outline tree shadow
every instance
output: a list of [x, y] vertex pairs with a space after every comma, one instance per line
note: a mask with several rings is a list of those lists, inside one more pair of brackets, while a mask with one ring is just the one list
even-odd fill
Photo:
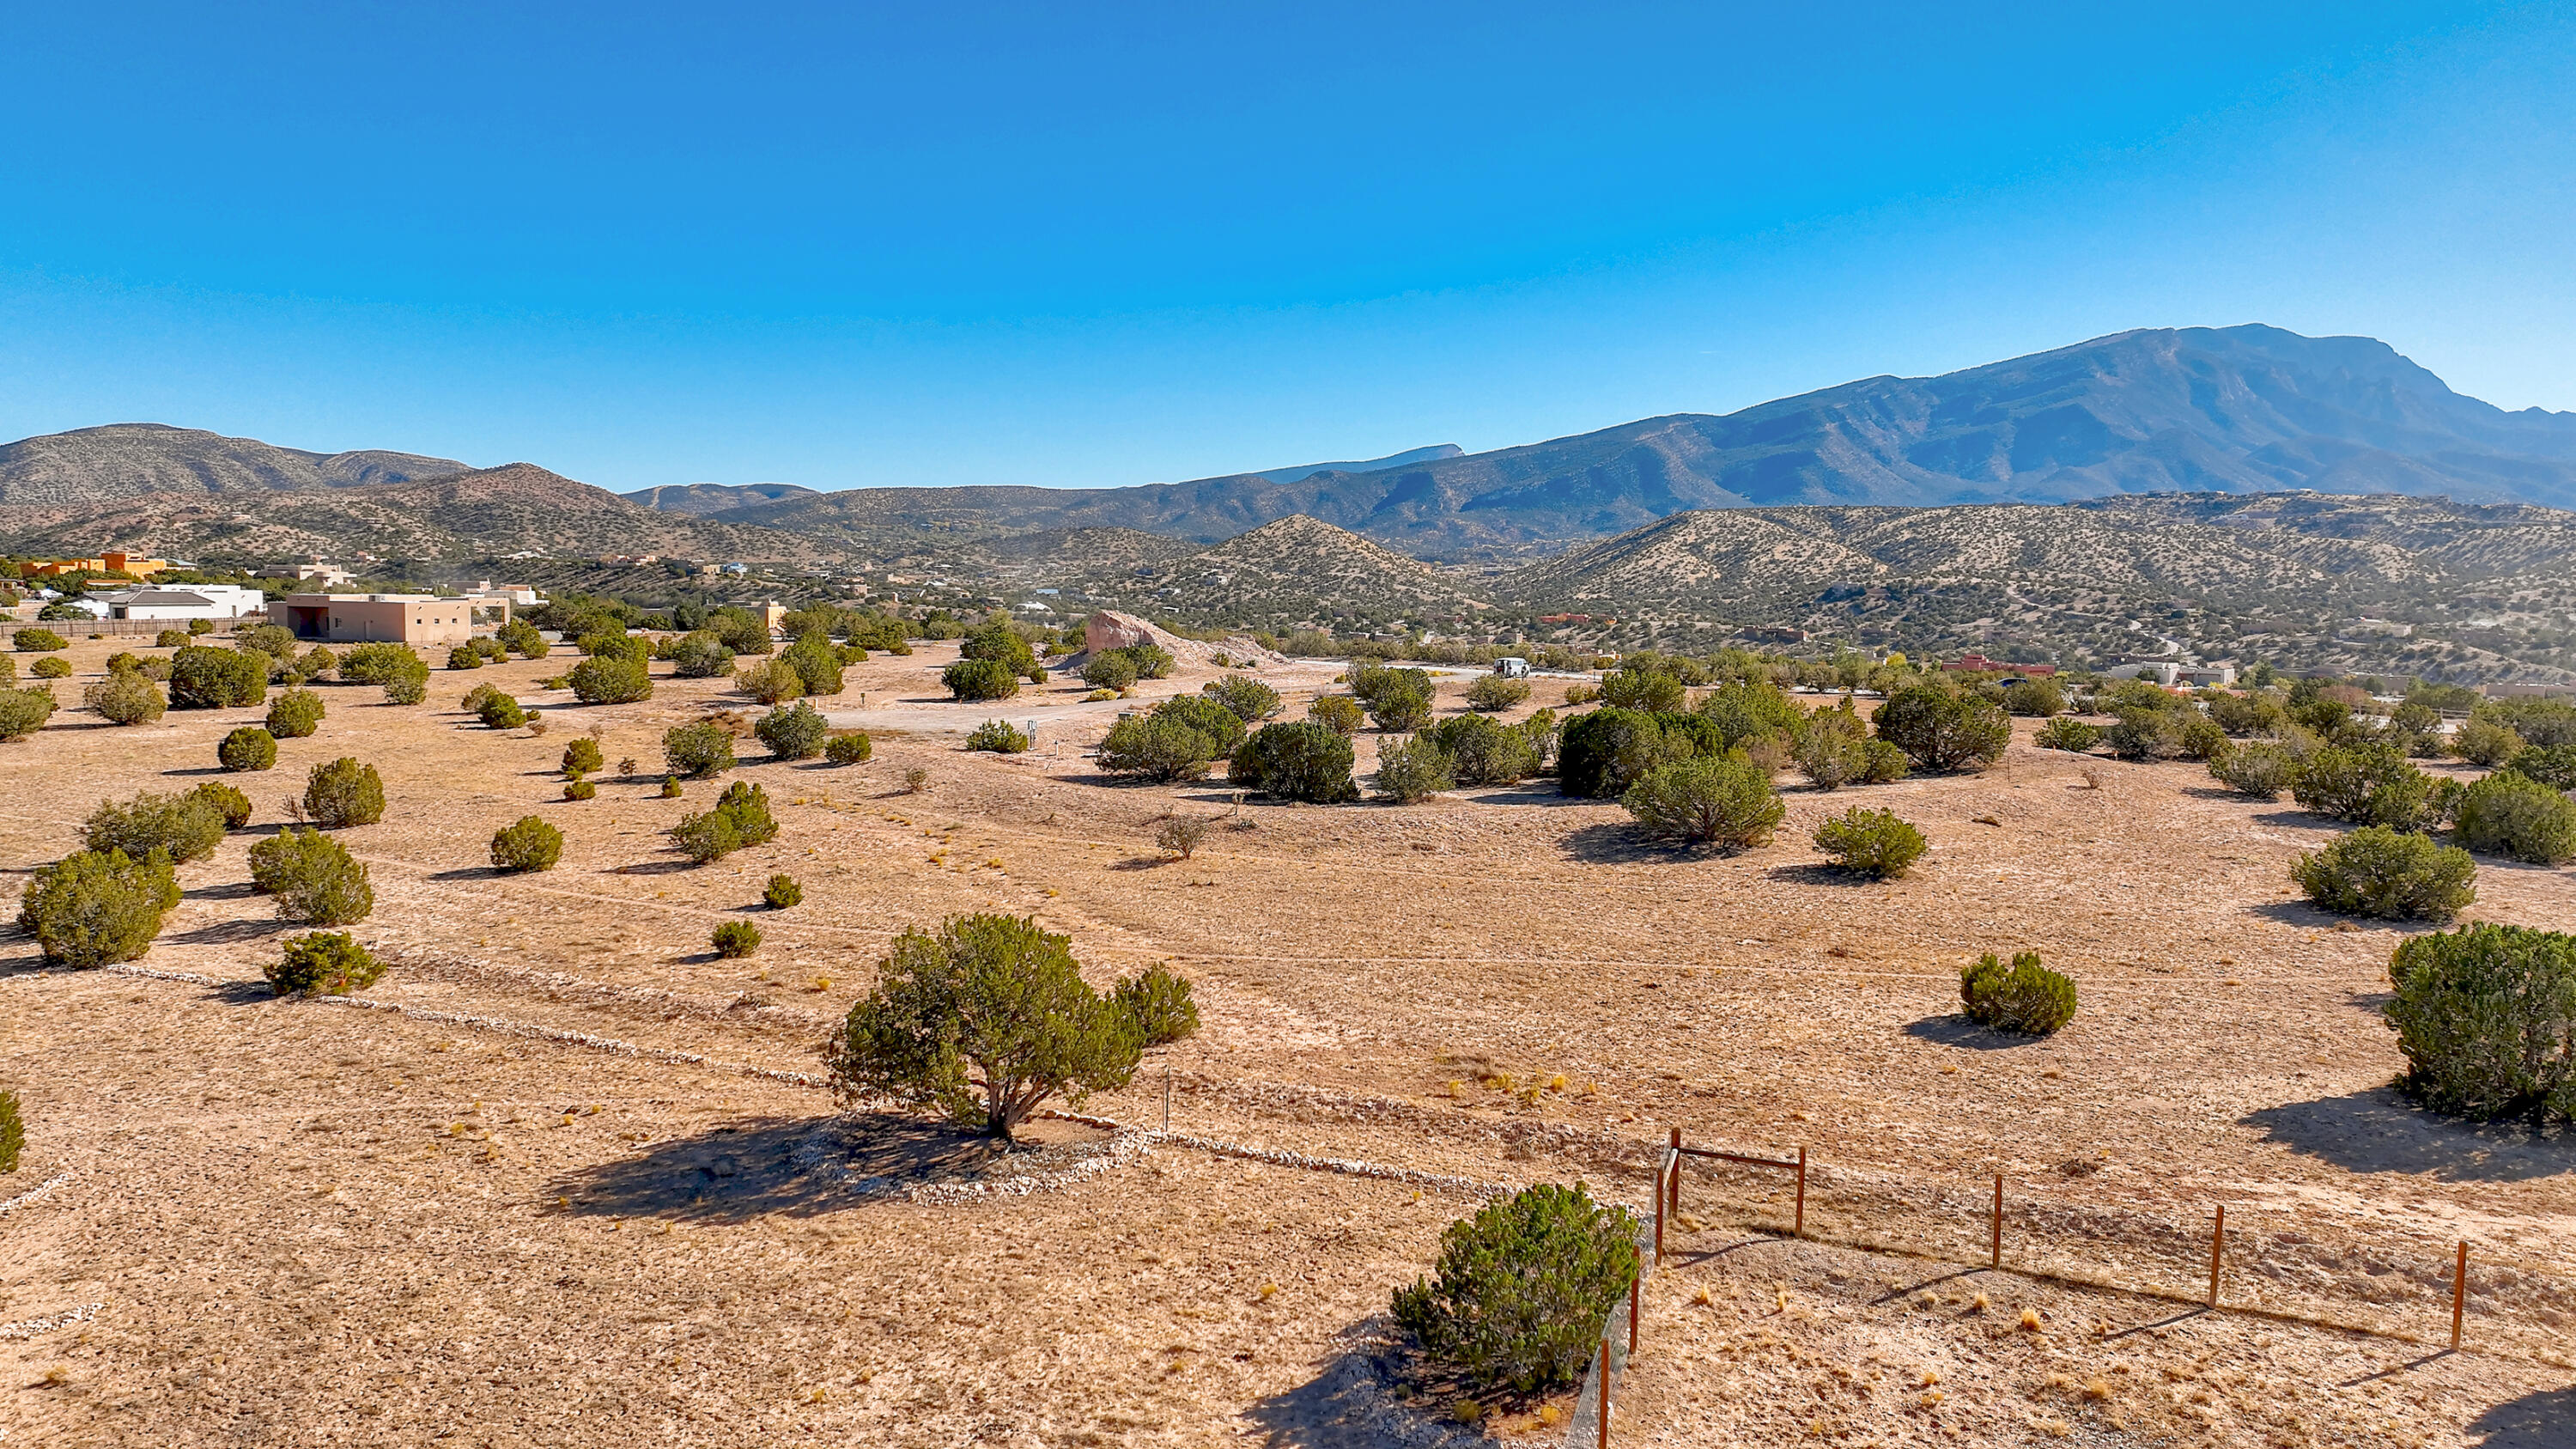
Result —
[[212, 923], [162, 938], [169, 943], [196, 945], [235, 945], [264, 940], [295, 929], [298, 923], [275, 919], [263, 920], [231, 920]]
[[2483, 1435], [2480, 1449], [2576, 1449], [2576, 1386], [2534, 1392], [2489, 1408], [2464, 1428], [2470, 1436]]
[[206, 886], [183, 891], [182, 898], [188, 900], [215, 901], [249, 899], [259, 894], [254, 882], [238, 881]]
[[687, 1222], [740, 1222], [771, 1215], [811, 1216], [848, 1209], [865, 1202], [872, 1191], [971, 1176], [990, 1168], [1007, 1173], [1014, 1148], [939, 1122], [893, 1112], [821, 1117], [746, 1117], [693, 1135], [654, 1143], [635, 1155], [565, 1173], [544, 1188], [546, 1196], [568, 1200], [554, 1212], [579, 1216], [649, 1216]]
[[499, 867], [489, 866], [463, 867], [431, 874], [428, 878], [435, 881], [466, 881], [496, 879], [512, 873]]
[[1882, 885], [1887, 883], [1869, 875], [1823, 862], [1809, 862], [1771, 867], [1766, 873], [1768, 878], [1787, 884], [1829, 886], [1850, 888]]
[[1478, 804], [1546, 808], [1605, 805], [1616, 802], [1563, 795], [1553, 780], [1540, 779], [1509, 786], [1484, 786], [1466, 787], [1458, 793]]
[[2264, 1132], [2264, 1140], [2351, 1171], [2427, 1174], [2444, 1181], [2511, 1182], [2576, 1172], [2576, 1131], [2541, 1127], [2525, 1122], [2471, 1123], [2421, 1109], [2392, 1088], [2380, 1087], [2338, 1096], [2259, 1109], [2239, 1120]]
[[167, 777], [189, 777], [218, 776], [239, 773], [218, 765], [172, 769], [161, 772]]
[[2304, 929], [2333, 931], [2343, 930], [2349, 933], [2377, 930], [2411, 934], [2443, 930], [2443, 923], [2418, 920], [2350, 916], [2326, 910], [2303, 901], [2278, 901], [2247, 907], [2247, 913], [2264, 919]]
[[1718, 858], [1740, 853], [1716, 848], [1687, 846], [1649, 834], [1633, 824], [1608, 822], [1576, 828], [1561, 839], [1560, 847], [1569, 858], [1588, 864], [1651, 863], [1677, 863]]
[[687, 872], [699, 868], [699, 864], [684, 857], [627, 864], [603, 869], [598, 873], [611, 874], [653, 876]]
[[1264, 1449], [1379, 1449], [1390, 1443], [1402, 1443], [1413, 1449], [1467, 1449], [1489, 1443], [1481, 1433], [1438, 1421], [1423, 1413], [1389, 1401], [1388, 1387], [1400, 1377], [1404, 1365], [1389, 1322], [1381, 1314], [1339, 1333], [1343, 1346], [1307, 1382], [1253, 1402], [1243, 1414], [1265, 1432]]
[[2048, 1040], [2045, 1036], [1996, 1030], [1979, 1025], [1963, 1015], [1953, 1013], [1923, 1018], [1908, 1024], [1903, 1029], [1905, 1035], [1935, 1044], [1979, 1051], [2008, 1050], [2036, 1045]]

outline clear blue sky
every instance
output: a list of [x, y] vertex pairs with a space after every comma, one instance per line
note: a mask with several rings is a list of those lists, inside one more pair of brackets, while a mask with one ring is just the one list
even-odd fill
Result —
[[1938, 372], [2136, 326], [2250, 322], [2381, 337], [2467, 391], [2507, 406], [2576, 407], [2576, 23], [2565, 7], [2340, 3], [1970, 6], [1260, 5], [794, 6], [520, 3], [134, 6], [18, 6], [0, 127], [0, 438], [115, 421], [168, 421], [312, 448], [387, 447], [544, 466], [615, 489], [684, 482], [1126, 484], [1376, 454], [1444, 440], [1481, 450], [1673, 411], [1723, 411], [1869, 374]]

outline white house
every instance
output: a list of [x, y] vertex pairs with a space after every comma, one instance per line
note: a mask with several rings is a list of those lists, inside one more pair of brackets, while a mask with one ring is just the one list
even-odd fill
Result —
[[261, 590], [233, 585], [189, 585], [137, 588], [102, 596], [99, 600], [107, 606], [108, 617], [138, 620], [228, 620], [263, 611], [267, 600]]

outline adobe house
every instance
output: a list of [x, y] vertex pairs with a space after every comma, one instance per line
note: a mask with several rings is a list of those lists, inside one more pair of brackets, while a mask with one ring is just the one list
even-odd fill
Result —
[[286, 596], [271, 612], [299, 639], [335, 644], [385, 641], [419, 645], [455, 645], [467, 642], [472, 634], [473, 600], [402, 594], [295, 594]]

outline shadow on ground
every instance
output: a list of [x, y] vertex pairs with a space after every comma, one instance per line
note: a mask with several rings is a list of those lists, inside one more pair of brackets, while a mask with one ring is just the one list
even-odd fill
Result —
[[1297, 1386], [1254, 1402], [1243, 1415], [1261, 1431], [1263, 1449], [1382, 1449], [1394, 1443], [1413, 1449], [1468, 1449], [1489, 1443], [1483, 1435], [1452, 1426], [1389, 1400], [1387, 1386], [1393, 1381], [1396, 1355], [1389, 1341], [1392, 1326], [1379, 1316], [1342, 1333], [1344, 1349], [1323, 1362], [1312, 1378]]
[[1809, 862], [1771, 867], [1766, 873], [1769, 878], [1784, 884], [1835, 887], [1859, 887], [1878, 886], [1886, 883], [1866, 874], [1823, 862]]
[[2478, 1441], [2482, 1449], [2576, 1449], [2576, 1387], [2538, 1391], [2492, 1407], [2466, 1426], [2466, 1434], [2486, 1436]]
[[746, 1118], [694, 1135], [653, 1143], [636, 1154], [562, 1175], [544, 1187], [545, 1196], [569, 1200], [554, 1211], [585, 1216], [645, 1216], [688, 1222], [738, 1222], [771, 1215], [809, 1216], [847, 1209], [867, 1200], [851, 1186], [853, 1178], [882, 1178], [891, 1184], [963, 1175], [1002, 1151], [993, 1139], [964, 1133], [936, 1122], [891, 1114], [863, 1114], [849, 1117]]
[[1578, 828], [1563, 836], [1560, 847], [1569, 858], [1591, 864], [1642, 863], [1682, 863], [1721, 857], [1734, 852], [1689, 847], [1651, 835], [1633, 824], [1601, 823]]
[[2391, 1088], [2381, 1088], [2261, 1109], [2241, 1119], [2243, 1124], [2263, 1130], [2266, 1140], [2350, 1171], [2428, 1174], [2447, 1181], [2520, 1181], [2576, 1171], [2576, 1131], [2539, 1129], [2527, 1123], [2469, 1123], [2425, 1111]]
[[296, 928], [296, 923], [270, 918], [266, 919], [231, 920], [212, 923], [163, 938], [172, 943], [198, 945], [235, 945], [261, 941], [283, 934]]
[[2038, 1045], [2047, 1039], [2043, 1036], [1995, 1030], [1979, 1025], [1963, 1015], [1953, 1013], [1919, 1019], [1902, 1028], [1906, 1035], [1932, 1043], [1979, 1051], [2003, 1050]]

